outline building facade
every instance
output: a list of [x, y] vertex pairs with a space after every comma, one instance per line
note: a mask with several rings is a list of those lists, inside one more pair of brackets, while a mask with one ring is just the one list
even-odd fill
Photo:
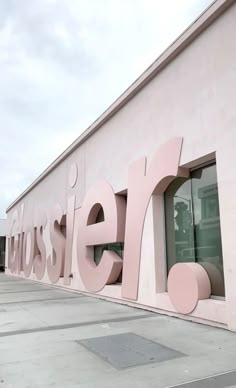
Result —
[[217, 0], [156, 60], [140, 78], [45, 171], [7, 210], [7, 273], [87, 293], [99, 297], [190, 320], [227, 328], [236, 332], [236, 264], [235, 241], [236, 207], [236, 183], [234, 170], [236, 139], [236, 22], [236, 3], [229, 0]]

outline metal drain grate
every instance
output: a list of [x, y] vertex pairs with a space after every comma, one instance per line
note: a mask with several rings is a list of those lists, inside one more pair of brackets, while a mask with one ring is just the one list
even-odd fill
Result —
[[166, 347], [158, 343], [151, 341], [133, 333], [125, 333], [123, 334], [115, 335], [86, 339], [87, 340], [75, 341], [94, 353], [99, 357], [117, 369], [125, 368], [157, 362], [167, 361], [175, 358], [184, 356], [186, 355], [168, 347]]

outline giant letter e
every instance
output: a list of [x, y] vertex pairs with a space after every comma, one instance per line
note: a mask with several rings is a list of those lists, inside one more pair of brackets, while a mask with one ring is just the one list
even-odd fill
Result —
[[[105, 285], [114, 283], [118, 278], [122, 268], [123, 262], [119, 255], [112, 251], [105, 250], [98, 266], [94, 261], [94, 246], [104, 244], [120, 242], [124, 242], [124, 233], [126, 206], [125, 199], [121, 196], [115, 195], [112, 188], [108, 183], [104, 181], [98, 184], [89, 191], [79, 212], [79, 220], [77, 242], [77, 256], [79, 273], [84, 284], [88, 291], [97, 292], [101, 290]], [[102, 207], [104, 215], [104, 221], [96, 223], [98, 212]]]
[[182, 142], [182, 138], [173, 138], [158, 149], [147, 171], [146, 166], [146, 157], [142, 158], [135, 162], [129, 167], [128, 180], [128, 195], [126, 221], [124, 252], [123, 274], [122, 285], [122, 297], [136, 300], [138, 295], [138, 286], [141, 248], [143, 229], [146, 213], [152, 194], [163, 194], [167, 187], [176, 176], [187, 176], [187, 170], [179, 168], [179, 163], [181, 152]]

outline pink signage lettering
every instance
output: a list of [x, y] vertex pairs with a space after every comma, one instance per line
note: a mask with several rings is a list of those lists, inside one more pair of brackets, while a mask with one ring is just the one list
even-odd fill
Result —
[[[147, 209], [152, 195], [164, 193], [171, 181], [177, 177], [188, 177], [188, 170], [179, 166], [182, 144], [182, 138], [175, 138], [159, 148], [149, 164], [145, 157], [129, 165], [128, 174], [127, 205], [125, 196], [114, 193], [113, 189], [109, 183], [105, 181], [98, 182], [88, 191], [80, 208], [76, 210], [76, 186], [78, 171], [76, 163], [71, 164], [68, 176], [68, 184], [73, 193], [68, 195], [66, 209], [62, 208], [60, 204], [56, 204], [51, 208], [49, 219], [43, 211], [38, 214], [36, 225], [24, 222], [24, 204], [21, 205], [21, 209], [14, 212], [10, 221], [8, 237], [8, 265], [11, 272], [23, 272], [27, 278], [33, 272], [38, 280], [43, 280], [46, 270], [48, 277], [52, 283], [57, 283], [61, 276], [65, 285], [69, 286], [72, 280], [73, 252], [75, 246], [77, 266], [82, 283], [87, 291], [95, 293], [99, 292], [106, 286], [116, 283], [122, 271], [122, 282], [121, 289], [122, 297], [132, 300], [137, 300], [138, 296], [142, 238]], [[211, 287], [207, 273], [204, 268], [197, 265], [188, 265], [183, 263], [174, 265], [170, 272], [168, 282], [168, 290], [171, 302], [177, 312], [185, 314], [191, 313], [197, 306], [198, 300], [209, 298]], [[94, 259], [94, 250], [97, 245], [124, 243], [124, 255], [123, 259], [113, 250], [104, 250], [100, 261], [97, 265]], [[51, 251], [47, 258], [46, 245], [44, 235], [47, 230], [50, 238]], [[99, 220], [98, 216], [102, 213], [105, 219]], [[75, 222], [75, 211], [77, 215], [77, 222]], [[188, 282], [183, 281], [187, 275]]]

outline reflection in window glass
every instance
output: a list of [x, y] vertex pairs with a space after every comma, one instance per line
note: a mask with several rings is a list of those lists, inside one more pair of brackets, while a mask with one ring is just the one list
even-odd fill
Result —
[[167, 236], [168, 260], [168, 270], [177, 262], [190, 262], [195, 261], [194, 239], [193, 220], [191, 190], [191, 180], [190, 180], [180, 178], [173, 181], [166, 192], [165, 196]]
[[111, 244], [106, 244], [95, 246], [94, 247], [94, 260], [97, 265], [98, 265], [100, 261], [104, 250], [111, 250], [115, 252], [122, 258], [123, 258], [124, 243], [113, 243]]
[[[123, 259], [124, 245], [123, 243], [113, 243], [111, 244], [106, 244], [95, 246], [94, 247], [94, 260], [97, 265], [100, 263], [102, 256], [104, 250], [111, 250], [115, 252]], [[118, 284], [122, 282], [122, 270], [121, 273], [118, 279], [117, 280]]]
[[208, 273], [211, 282], [212, 290], [212, 294], [222, 296], [224, 295], [224, 283], [220, 223], [218, 192], [216, 169], [216, 165], [211, 165], [206, 167], [193, 171], [189, 179], [176, 178], [168, 188], [165, 194], [166, 229], [167, 247], [168, 271], [176, 262], [198, 262], [205, 268]]
[[219, 208], [218, 193], [216, 171], [215, 164], [204, 169], [199, 170], [192, 172], [192, 192], [194, 215], [194, 226], [196, 246], [196, 260], [199, 262], [209, 261], [215, 264], [222, 265], [222, 255], [221, 236], [220, 225]]
[[[100, 262], [102, 257], [103, 252], [106, 250], [110, 250], [116, 252], [122, 259], [123, 257], [124, 247], [124, 243], [112, 243], [108, 244], [105, 244], [94, 246], [94, 260], [97, 266]], [[101, 208], [98, 213], [96, 221], [96, 223], [105, 221], [104, 220], [104, 213], [102, 207]], [[122, 280], [122, 271], [117, 281], [119, 284]]]

